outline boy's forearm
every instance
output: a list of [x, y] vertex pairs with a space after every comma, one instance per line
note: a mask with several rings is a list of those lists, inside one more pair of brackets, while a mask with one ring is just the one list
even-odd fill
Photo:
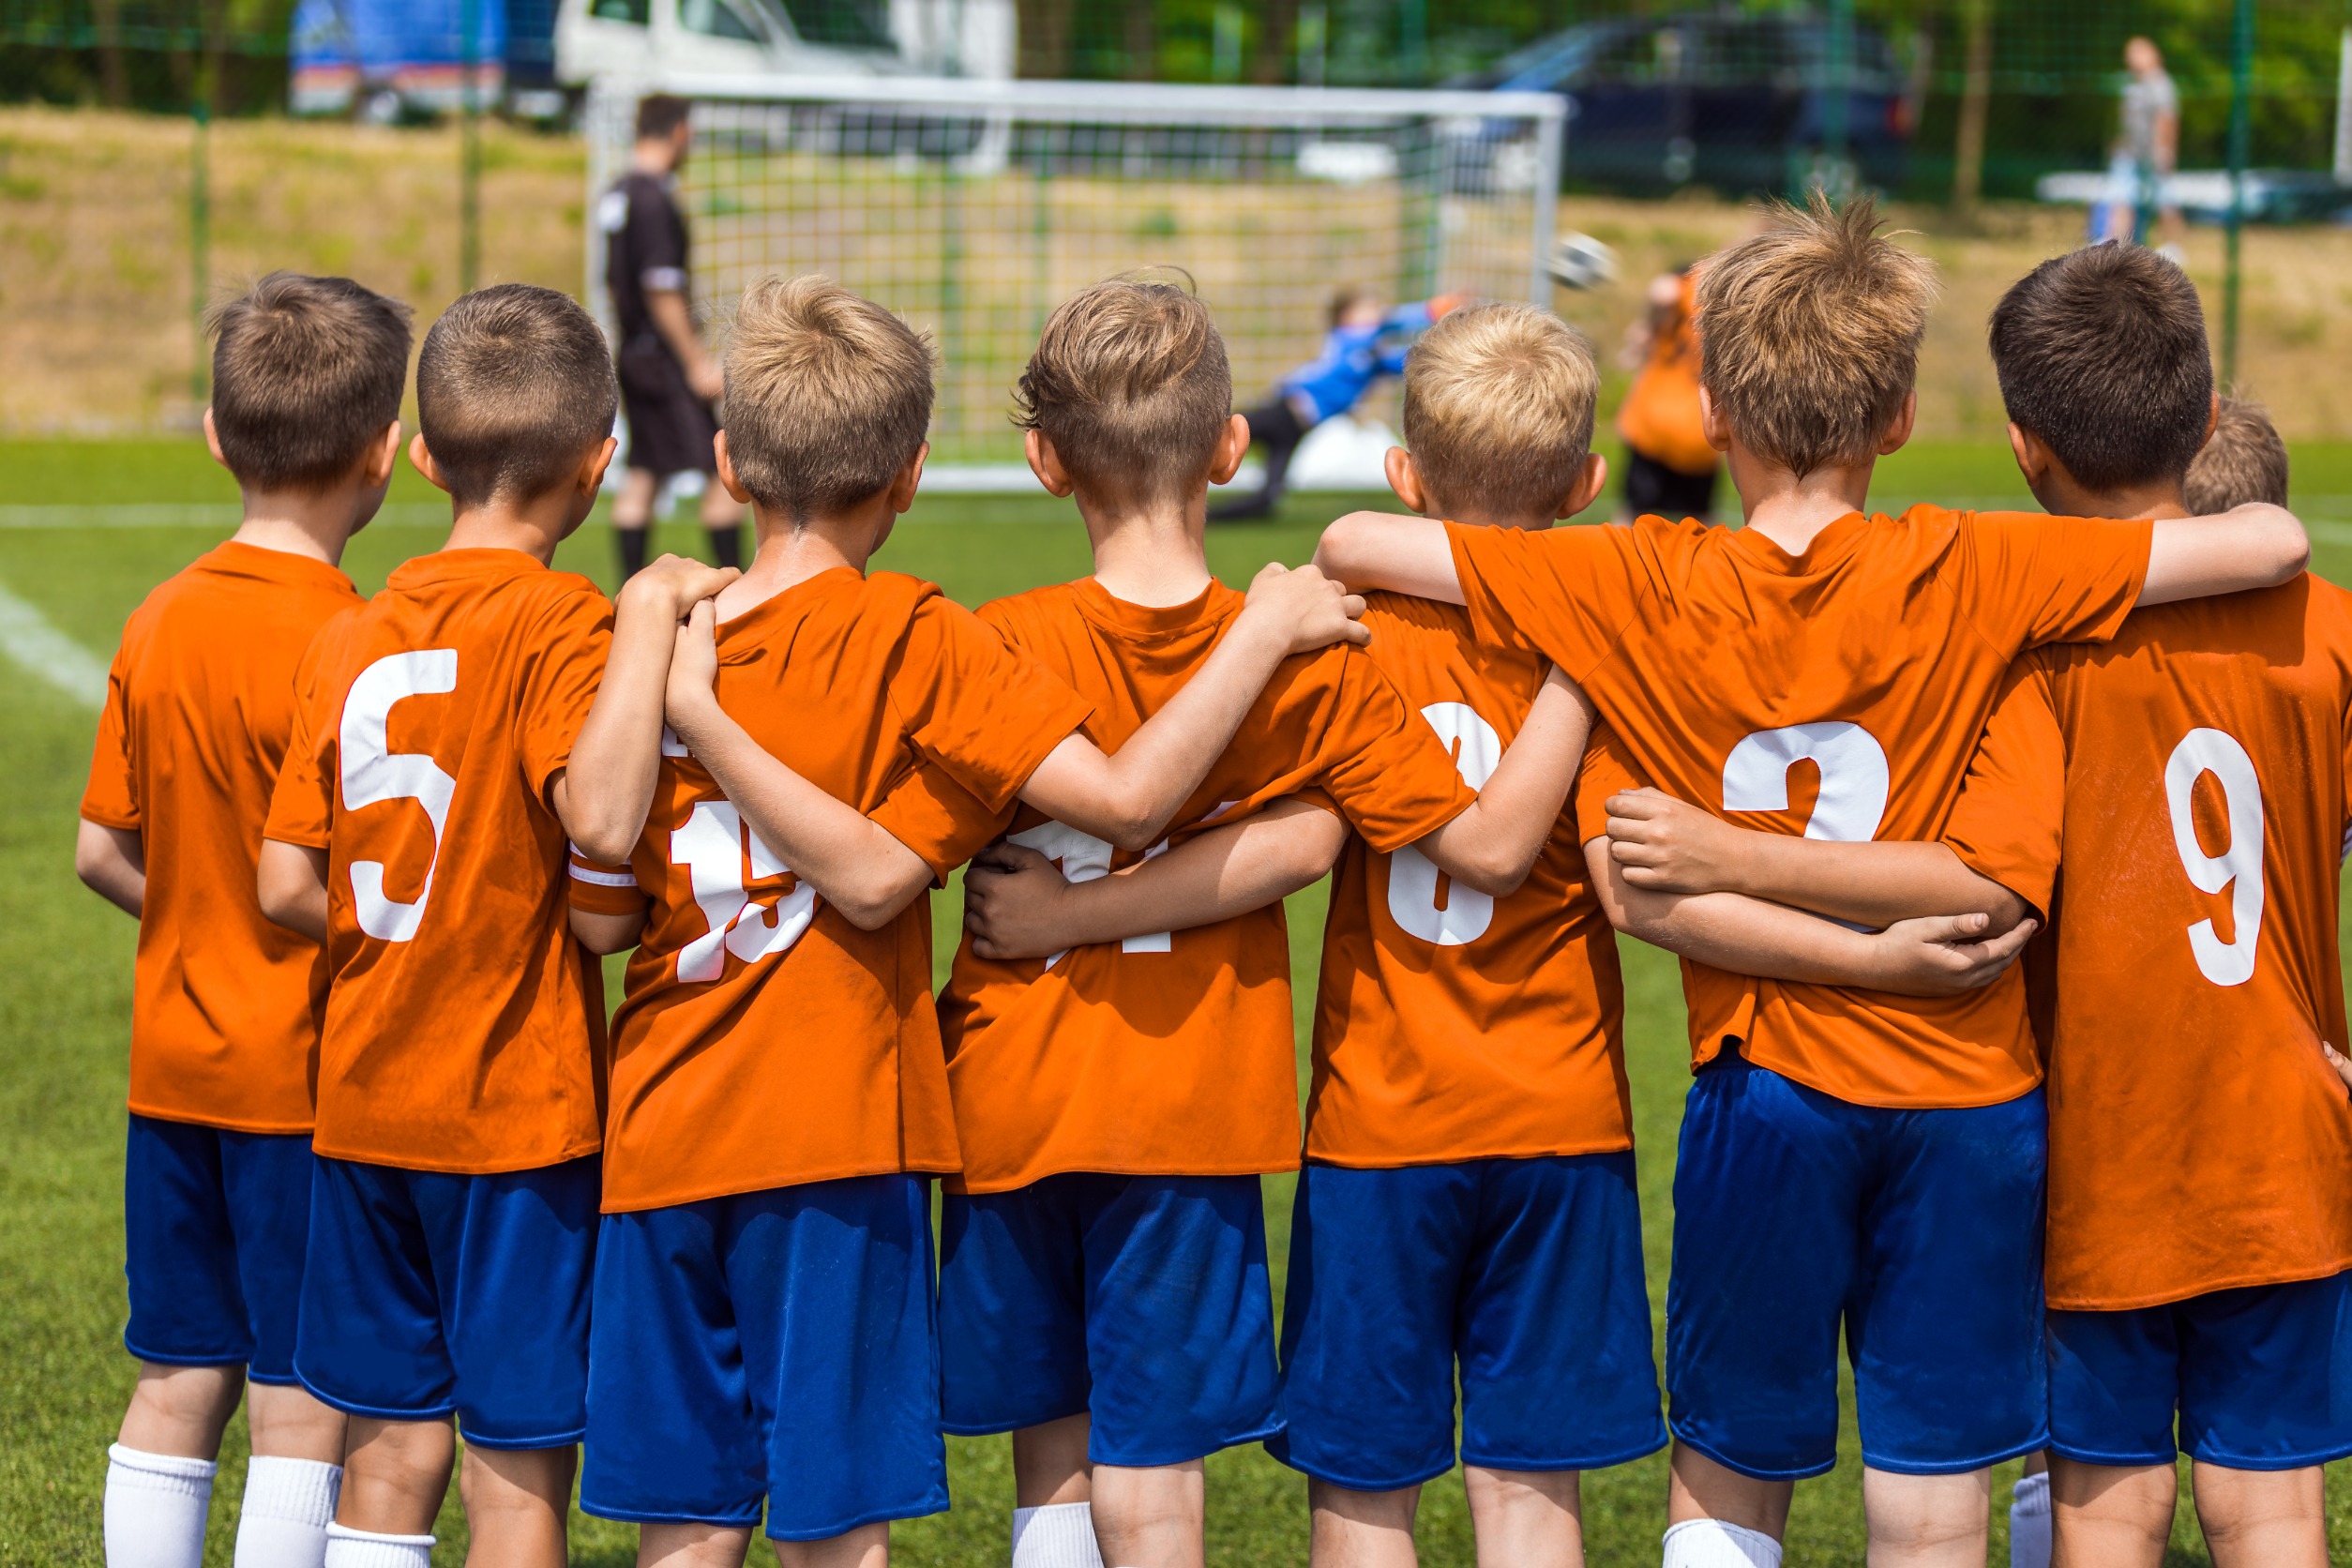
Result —
[[1679, 894], [1630, 889], [1611, 915], [1621, 930], [1688, 959], [1732, 972], [1799, 983], [1870, 987], [1880, 982], [1866, 937], [1802, 911], [1735, 893]]
[[568, 924], [574, 939], [588, 951], [600, 957], [631, 949], [639, 944], [646, 920], [646, 913], [642, 909], [632, 914], [618, 914], [582, 910], [574, 906], [568, 912]]
[[665, 686], [677, 634], [674, 616], [648, 611], [625, 600], [619, 611], [605, 671], [590, 713], [572, 749], [565, 771], [551, 790], [552, 802], [569, 837], [593, 858], [612, 865], [627, 860], [641, 835], [658, 777]]
[[1443, 523], [1424, 518], [1359, 511], [1343, 516], [1326, 527], [1318, 545], [1313, 563], [1353, 592], [1384, 590], [1456, 605], [1467, 603]]
[[86, 885], [135, 919], [143, 916], [144, 885], [143, 841], [139, 831], [106, 826], [83, 819], [78, 824], [75, 861], [77, 875]]
[[257, 900], [264, 916], [274, 923], [321, 943], [326, 942], [328, 912], [328, 852], [322, 849], [264, 838], [255, 873]]
[[2137, 604], [2147, 606], [2273, 586], [2288, 581], [2304, 569], [2309, 558], [2309, 536], [2298, 519], [2284, 508], [2255, 502], [2218, 516], [2155, 521], [2151, 535], [2149, 565]]
[[1741, 852], [1733, 860], [1724, 891], [1741, 893], [1877, 928], [1922, 915], [1984, 913], [1993, 934], [2008, 930], [2029, 912], [2026, 903], [2009, 889], [1971, 870], [1943, 843], [1905, 841], [1832, 842], [1740, 829]]
[[1273, 904], [1326, 875], [1346, 839], [1347, 826], [1328, 811], [1303, 802], [1284, 801], [1234, 826], [1199, 835], [1170, 851], [1112, 874], [1071, 885], [1055, 911], [1056, 948], [1123, 941], [1131, 937], [1218, 924]]
[[1508, 897], [1524, 882], [1558, 825], [1590, 735], [1594, 712], [1573, 683], [1552, 671], [1523, 725], [1469, 809], [1420, 843], [1421, 852], [1453, 879], [1491, 897]]

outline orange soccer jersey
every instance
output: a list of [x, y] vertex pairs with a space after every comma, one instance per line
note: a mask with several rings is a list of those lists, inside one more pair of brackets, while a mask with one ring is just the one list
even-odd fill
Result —
[[144, 856], [145, 888], [135, 972], [128, 1107], [140, 1115], [252, 1132], [299, 1134], [312, 1127], [312, 1080], [326, 970], [318, 945], [266, 920], [256, 900], [256, 866], [265, 816], [294, 723], [296, 671], [312, 638], [328, 619], [362, 602], [347, 578], [321, 560], [227, 541], [157, 588], [131, 616], [113, 664], [81, 816], [96, 824], [140, 833]]
[[[617, 1013], [604, 1206], [616, 1213], [855, 1175], [957, 1169], [958, 1153], [934, 1006], [929, 899], [919, 897], [881, 930], [859, 930], [792, 876], [691, 757], [671, 740], [631, 868], [654, 905]], [[810, 579], [718, 626], [717, 701], [773, 757], [889, 828], [942, 875], [985, 846], [1030, 774], [1086, 717], [1086, 702], [931, 585], [896, 573], [861, 574], [845, 566]], [[609, 889], [592, 869], [573, 895], [587, 907], [635, 908], [635, 889]], [[934, 803], [959, 794], [978, 808], [938, 813]]]
[[[1539, 533], [1448, 525], [1456, 566], [1481, 641], [1539, 648], [1585, 688], [1638, 768], [1663, 790], [1750, 827], [1841, 841], [1937, 837], [1950, 814], [2004, 671], [2018, 652], [2044, 641], [2108, 638], [2135, 601], [2148, 562], [2150, 524], [1957, 512], [1919, 505], [1898, 519], [1848, 514], [1793, 556], [1758, 534], [1642, 518], [1633, 528], [1571, 527]], [[1929, 1108], [2000, 1103], [2028, 1091], [2041, 1077], [2016, 974], [1961, 999], [1922, 1000], [1747, 977], [1685, 963], [1694, 1062], [1703, 1063], [1735, 1039], [1750, 1061], [1851, 1103]]]
[[2352, 1266], [2352, 1102], [2318, 1048], [2347, 1040], [2338, 942], [2339, 867], [2352, 814], [2345, 787], [2352, 739], [2352, 594], [2308, 576], [2279, 587], [2135, 612], [2110, 644], [2049, 648], [2029, 657], [1997, 713], [1947, 837], [1973, 867], [2029, 897], [2046, 885], [2053, 840], [2059, 872], [2045, 1021], [2050, 1128], [2046, 1290], [2052, 1307], [2116, 1311], [2221, 1289], [2322, 1277]]
[[541, 1168], [596, 1151], [601, 1128], [603, 1010], [600, 973], [568, 935], [566, 838], [547, 797], [592, 706], [610, 640], [611, 605], [587, 579], [550, 570], [520, 550], [480, 548], [428, 553], [396, 568], [382, 595], [324, 628], [307, 656], [293, 743], [269, 814], [265, 837], [328, 852], [328, 991], [322, 1039], [314, 1147], [321, 1155], [416, 1169], [478, 1173]]
[[[985, 961], [963, 943], [941, 1005], [967, 1191], [1010, 1191], [1054, 1173], [1248, 1174], [1290, 1168], [1298, 1157], [1297, 1088], [1286, 928], [1279, 904], [1214, 926], [1078, 948], [1047, 961]], [[1370, 660], [1350, 647], [1287, 659], [1259, 696], [1229, 746], [1174, 819], [1175, 833], [1243, 818], [1276, 798], [1313, 787], [1329, 796], [1374, 848], [1393, 852], [1441, 827], [1474, 799], [1432, 731], [1407, 707]], [[1187, 604], [1152, 609], [1117, 600], [1091, 579], [997, 600], [980, 611], [1011, 643], [1034, 655], [1095, 704], [1086, 732], [1106, 750], [1116, 750], [1202, 665], [1240, 611], [1244, 596], [1215, 581]], [[1065, 875], [1083, 880], [1131, 858], [1024, 807], [1012, 837], [1060, 861]]]
[[[1376, 1168], [1496, 1157], [1592, 1153], [1631, 1148], [1630, 1111], [1621, 1045], [1622, 989], [1614, 932], [1588, 884], [1583, 842], [1606, 831], [1605, 800], [1621, 784], [1604, 735], [1595, 735], [1570, 804], [1523, 886], [1501, 900], [1455, 884], [1410, 845], [1384, 853], [1351, 836], [1335, 870], [1324, 941], [1306, 1131], [1307, 1155], [1339, 1165]], [[1465, 782], [1482, 787], [1524, 723], [1545, 674], [1545, 660], [1523, 648], [1480, 649], [1462, 610], [1397, 595], [1368, 596], [1369, 656], [1453, 752]]]

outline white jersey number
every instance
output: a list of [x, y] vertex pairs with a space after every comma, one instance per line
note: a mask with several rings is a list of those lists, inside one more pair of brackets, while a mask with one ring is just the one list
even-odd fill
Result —
[[1733, 747], [1723, 768], [1724, 808], [1727, 811], [1773, 811], [1788, 809], [1787, 773], [1799, 761], [1810, 760], [1817, 765], [1820, 785], [1803, 837], [1825, 841], [1858, 842], [1873, 840], [1881, 823], [1890, 790], [1890, 768], [1882, 746], [1864, 728], [1847, 721], [1823, 720], [1750, 733]]
[[[1113, 845], [1056, 821], [1048, 820], [1028, 830], [1008, 836], [1007, 841], [1032, 849], [1057, 864], [1066, 882], [1077, 883], [1096, 880], [1109, 874]], [[1169, 953], [1172, 949], [1172, 932], [1165, 931], [1129, 936], [1119, 944], [1123, 953]], [[1165, 839], [1146, 852], [1146, 860], [1164, 852], [1168, 846]], [[1046, 961], [1048, 970], [1067, 954], [1066, 949], [1049, 956]]]
[[696, 802], [686, 822], [670, 835], [671, 863], [686, 867], [694, 897], [707, 922], [707, 933], [684, 945], [677, 957], [677, 977], [682, 984], [716, 981], [723, 976], [728, 952], [747, 963], [787, 951], [807, 932], [813, 919], [816, 890], [805, 881], [770, 906], [746, 896], [745, 866], [748, 861], [750, 881], [783, 875], [789, 870], [755, 833], [748, 830], [732, 803], [720, 800]]
[[[1414, 846], [1407, 845], [1391, 854], [1388, 900], [1391, 916], [1405, 932], [1440, 946], [1463, 945], [1486, 932], [1493, 918], [1494, 897], [1455, 882], [1449, 887], [1446, 904], [1441, 910], [1437, 901], [1440, 868]], [[1430, 704], [1421, 714], [1450, 750], [1459, 743], [1455, 763], [1465, 783], [1474, 790], [1485, 788], [1500, 762], [1503, 747], [1498, 731], [1467, 704], [1448, 701]]]
[[384, 893], [386, 867], [380, 861], [353, 861], [350, 866], [356, 919], [367, 936], [396, 942], [414, 938], [428, 902], [455, 782], [428, 754], [389, 752], [385, 731], [391, 707], [405, 698], [449, 693], [456, 686], [458, 659], [455, 649], [434, 649], [389, 656], [371, 664], [354, 682], [347, 694], [339, 733], [340, 779], [345, 811], [400, 799], [415, 799], [429, 815], [435, 849], [415, 902], [395, 901]]
[[[2235, 987], [2252, 978], [2264, 906], [2264, 811], [2259, 782], [2250, 757], [2239, 742], [2223, 731], [2201, 727], [2189, 731], [2173, 750], [2165, 767], [2164, 779], [2176, 850], [2191, 882], [2201, 892], [2214, 895], [2230, 888], [2234, 941], [2223, 942], [2209, 918], [2187, 927], [2193, 956], [2201, 972], [2217, 987]], [[2227, 848], [2219, 856], [2207, 854], [2198, 841], [2193, 816], [2193, 792], [2199, 776], [2211, 773], [2222, 789], [2229, 836]]]

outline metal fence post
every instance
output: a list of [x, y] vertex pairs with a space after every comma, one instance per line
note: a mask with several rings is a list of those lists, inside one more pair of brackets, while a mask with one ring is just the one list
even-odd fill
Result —
[[2222, 367], [2224, 384], [2236, 383], [2240, 334], [2241, 240], [2244, 213], [2244, 186], [2251, 139], [2251, 77], [2255, 21], [2254, 0], [2235, 0], [2231, 54], [2231, 106], [2228, 137], [2228, 165], [2231, 188], [2226, 227]]

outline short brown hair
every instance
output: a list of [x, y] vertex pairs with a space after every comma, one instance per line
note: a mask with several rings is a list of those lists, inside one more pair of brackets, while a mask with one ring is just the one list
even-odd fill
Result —
[[438, 320], [426, 336], [416, 372], [421, 437], [453, 498], [462, 505], [479, 505], [500, 496], [521, 500], [542, 495], [569, 480], [585, 455], [612, 433], [618, 388], [606, 339], [585, 310], [566, 294], [534, 285], [505, 283], [460, 297]]
[[1865, 197], [1838, 209], [1817, 193], [1803, 209], [1774, 203], [1771, 215], [1779, 227], [1730, 246], [1703, 265], [1697, 288], [1702, 384], [1736, 436], [1759, 455], [1802, 476], [1820, 468], [1868, 461], [1914, 385], [1919, 348], [1936, 290], [1932, 263], [1881, 236], [1875, 204]]
[[932, 412], [934, 363], [929, 342], [890, 311], [821, 276], [761, 279], [746, 289], [725, 357], [724, 421], [729, 456], [738, 479], [762, 506], [780, 512], [794, 525], [858, 505], [888, 486], [923, 445]]
[[223, 458], [240, 482], [262, 490], [323, 490], [344, 479], [400, 414], [412, 341], [409, 308], [344, 278], [322, 278], [279, 271], [265, 276], [242, 296], [214, 308], [206, 323], [213, 336], [211, 413]]
[[1231, 379], [1226, 348], [1208, 308], [1187, 286], [1160, 279], [1119, 278], [1082, 290], [1053, 311], [1017, 385], [1015, 424], [1043, 433], [1078, 486], [1145, 500], [1204, 485], [1219, 433], [1231, 413]]
[[1579, 333], [1553, 314], [1530, 305], [1497, 303], [1453, 310], [1435, 324], [1411, 349], [1404, 372], [1404, 430], [1408, 447], [1440, 507], [1455, 508], [1470, 503], [1493, 515], [1554, 517], [1576, 485], [1590, 449], [1599, 379], [1591, 349]]
[[2217, 514], [2249, 503], [2263, 502], [2283, 506], [2288, 504], [2289, 464], [2288, 450], [2261, 404], [2234, 395], [2222, 398], [2212, 433], [2190, 465], [2183, 484], [2187, 510], [2199, 515]]
[[666, 140], [681, 126], [687, 123], [690, 115], [690, 104], [683, 98], [666, 94], [654, 94], [641, 98], [637, 107], [635, 120], [635, 135], [638, 140]]
[[2106, 492], [2147, 484], [2180, 482], [2203, 441], [2212, 403], [2213, 379], [2205, 323], [2195, 288], [2178, 265], [2144, 246], [2108, 241], [2045, 261], [2010, 288], [1991, 314], [1988, 339], [2008, 417], [2048, 445], [2074, 480], [2093, 491]]

